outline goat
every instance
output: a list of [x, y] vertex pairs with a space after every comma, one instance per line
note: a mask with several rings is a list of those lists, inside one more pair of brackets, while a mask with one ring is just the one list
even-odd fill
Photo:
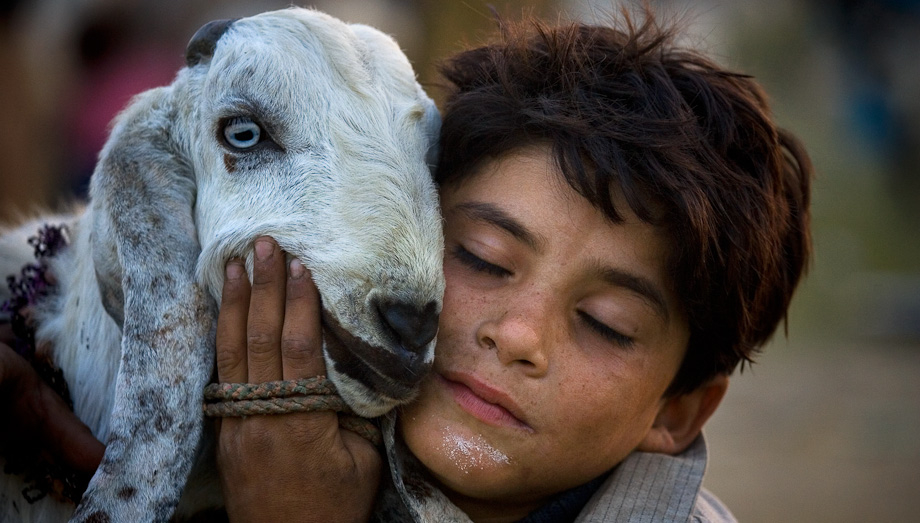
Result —
[[[226, 259], [242, 257], [252, 271], [252, 241], [267, 234], [310, 269], [322, 297], [326, 371], [347, 404], [360, 416], [374, 417], [412, 399], [431, 363], [444, 286], [441, 264], [443, 241], [437, 195], [428, 167], [440, 122], [437, 109], [415, 80], [410, 64], [391, 38], [364, 25], [350, 25], [313, 10], [291, 8], [233, 21], [211, 22], [200, 29], [188, 44], [186, 62], [171, 85], [142, 93], [117, 117], [92, 178], [88, 207], [68, 222], [72, 245], [51, 261], [58, 289], [36, 308], [37, 338], [53, 347], [53, 357], [70, 386], [76, 413], [107, 446], [103, 460], [72, 517], [76, 521], [163, 521], [187, 516], [198, 508], [220, 506], [219, 493], [182, 497], [189, 475], [209, 477], [196, 463], [208, 445], [202, 418], [203, 390], [214, 370], [214, 330]], [[47, 498], [31, 506], [23, 502], [20, 479], [6, 475], [0, 481], [0, 521], [65, 520], [73, 509]], [[11, 274], [29, 260], [24, 248], [10, 246], [40, 222], [20, 226], [0, 239], [2, 273]]]

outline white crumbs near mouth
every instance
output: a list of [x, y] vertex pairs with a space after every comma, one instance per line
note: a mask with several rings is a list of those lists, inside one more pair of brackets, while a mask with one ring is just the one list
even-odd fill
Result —
[[510, 463], [509, 457], [497, 449], [493, 447], [480, 435], [473, 436], [472, 438], [445, 431], [441, 449], [457, 466], [463, 473], [469, 473], [472, 468], [481, 468], [490, 464], [506, 464]]

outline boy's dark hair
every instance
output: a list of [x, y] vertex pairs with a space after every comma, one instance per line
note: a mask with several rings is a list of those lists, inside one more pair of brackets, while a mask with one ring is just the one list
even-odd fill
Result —
[[763, 89], [748, 76], [729, 72], [695, 51], [673, 45], [674, 31], [660, 28], [648, 12], [638, 28], [626, 14], [623, 30], [575, 23], [552, 28], [538, 21], [502, 25], [500, 42], [460, 53], [443, 64], [440, 71], [449, 83], [440, 144], [442, 154], [436, 178], [441, 185], [461, 180], [487, 161], [521, 147], [547, 143], [568, 183], [615, 222], [622, 220], [610, 196], [618, 187], [638, 218], [663, 228], [673, 240], [672, 279], [690, 325], [690, 340], [682, 366], [668, 390], [668, 396], [689, 392], [719, 374], [730, 374], [741, 361], [750, 361], [785, 317], [790, 300], [810, 255], [809, 207], [812, 166], [799, 141], [773, 123]]

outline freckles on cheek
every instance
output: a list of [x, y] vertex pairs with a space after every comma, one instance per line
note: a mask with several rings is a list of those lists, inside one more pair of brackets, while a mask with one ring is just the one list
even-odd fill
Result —
[[463, 270], [454, 266], [455, 264], [444, 265], [445, 289], [444, 298], [445, 302], [466, 299], [481, 295], [471, 288], [471, 282], [465, 274]]
[[[578, 378], [572, 378], [556, 385], [554, 389], [561, 392], [550, 399], [548, 404], [536, 405], [535, 407], [552, 413], [554, 425], [562, 438], [570, 438], [581, 439], [586, 436], [596, 434], [609, 435], [615, 432], [620, 424], [619, 414], [623, 408], [624, 399], [600, 386], [603, 381], [595, 381], [589, 373]], [[615, 378], [604, 376], [604, 381], [608, 382]]]
[[488, 302], [482, 291], [468, 288], [462, 283], [455, 280], [447, 279], [441, 315], [441, 321], [439, 325], [441, 329], [451, 329], [467, 323], [473, 322], [482, 315]]
[[462, 294], [461, 290], [461, 281], [454, 275], [455, 271], [451, 269], [449, 265], [445, 264], [444, 268], [445, 286], [445, 290], [443, 298], [443, 302], [442, 319], [444, 316], [444, 312], [448, 312], [453, 309], [457, 301]]

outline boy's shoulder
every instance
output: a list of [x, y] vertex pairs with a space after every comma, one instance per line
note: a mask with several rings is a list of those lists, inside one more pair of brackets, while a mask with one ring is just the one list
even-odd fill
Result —
[[702, 523], [736, 523], [737, 521], [730, 510], [713, 494], [704, 488], [700, 490], [690, 521]]
[[586, 505], [575, 523], [653, 521], [736, 522], [734, 516], [714, 495], [702, 487], [707, 458], [707, 450], [704, 438], [701, 434], [687, 450], [676, 456], [642, 452], [634, 452], [617, 467]]

